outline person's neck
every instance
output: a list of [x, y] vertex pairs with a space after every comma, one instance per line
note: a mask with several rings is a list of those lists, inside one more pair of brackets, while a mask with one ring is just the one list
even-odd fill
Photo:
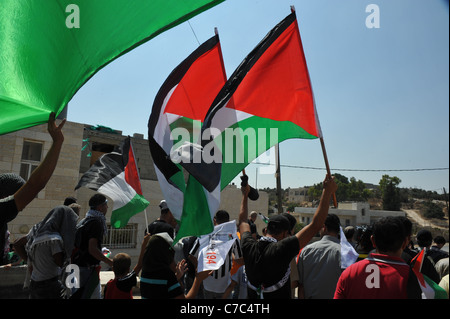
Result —
[[377, 253], [380, 254], [386, 255], [390, 257], [392, 257], [401, 258], [401, 257], [403, 250], [404, 249], [401, 249], [395, 252], [383, 252], [376, 250]]
[[325, 235], [337, 238], [339, 238], [338, 234], [333, 232], [327, 232], [323, 233], [322, 237], [327, 236]]
[[280, 238], [283, 236], [278, 235], [266, 234], [266, 237], [272, 238], [276, 240], [277, 241], [279, 241], [283, 239], [284, 238]]
[[122, 275], [118, 275], [117, 274], [116, 279], [121, 279], [128, 275], [129, 274], [123, 274]]

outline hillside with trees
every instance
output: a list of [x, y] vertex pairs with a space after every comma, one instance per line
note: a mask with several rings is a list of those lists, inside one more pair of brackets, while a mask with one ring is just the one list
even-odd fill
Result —
[[[352, 177], [349, 178], [340, 174], [334, 173], [338, 187], [336, 195], [338, 202], [355, 201], [364, 201], [370, 203], [371, 209], [390, 210], [395, 210], [408, 209], [418, 211], [424, 218], [435, 219], [448, 223], [448, 194], [440, 194], [435, 191], [429, 191], [416, 188], [400, 188], [401, 179], [395, 176], [383, 175], [378, 185], [373, 185], [365, 183]], [[315, 203], [319, 200], [322, 192], [322, 182], [308, 187], [308, 194], [310, 198], [310, 202]], [[288, 211], [292, 211], [295, 206], [302, 206], [306, 203], [295, 203], [286, 201], [289, 189], [282, 189], [283, 206], [286, 206]], [[269, 206], [276, 207], [277, 199], [277, 192], [275, 188], [260, 189], [269, 194]]]

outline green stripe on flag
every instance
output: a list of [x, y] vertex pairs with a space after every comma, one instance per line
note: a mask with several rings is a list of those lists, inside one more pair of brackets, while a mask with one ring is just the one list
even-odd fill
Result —
[[142, 195], [136, 194], [126, 205], [118, 209], [113, 211], [111, 217], [111, 224], [113, 228], [120, 228], [126, 226], [130, 218], [140, 212], [144, 211], [149, 204], [149, 203]]
[[423, 275], [424, 278], [426, 282], [434, 291], [434, 299], [448, 299], [448, 296], [446, 291], [436, 283], [428, 277], [425, 275]]
[[175, 243], [180, 239], [187, 236], [198, 236], [207, 234], [213, 231], [214, 227], [209, 209], [208, 202], [203, 186], [191, 175], [189, 178], [184, 197], [183, 214], [180, 223], [180, 227], [174, 242]]
[[[317, 137], [308, 133], [304, 129], [289, 121], [278, 121], [254, 116], [236, 123], [229, 129], [241, 128], [245, 132], [249, 129], [254, 129], [256, 139], [254, 143], [246, 138], [243, 146], [238, 147], [234, 139], [233, 145], [225, 145], [231, 142], [225, 138], [225, 133], [221, 133], [222, 143], [221, 151], [224, 155], [222, 167], [221, 186], [222, 190], [250, 163], [255, 159], [273, 146], [285, 140], [293, 138], [310, 139], [316, 139]], [[227, 147], [234, 152], [232, 162], [227, 161], [226, 155]], [[239, 150], [243, 153], [243, 160], [236, 162], [236, 151]], [[277, 134], [276, 139], [271, 138], [271, 129], [277, 129]], [[265, 139], [258, 134], [258, 129], [265, 129]], [[253, 150], [249, 152], [249, 147], [253, 147]], [[253, 152], [256, 156], [252, 156]]]

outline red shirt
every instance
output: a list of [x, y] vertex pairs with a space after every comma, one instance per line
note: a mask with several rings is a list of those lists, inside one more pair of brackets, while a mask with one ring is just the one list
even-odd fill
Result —
[[410, 271], [410, 267], [405, 263], [403, 259], [380, 254], [371, 254], [366, 258], [346, 268], [339, 278], [334, 297], [334, 299], [407, 299], [407, 284]]
[[111, 279], [106, 285], [104, 293], [104, 299], [133, 299], [132, 289], [137, 283], [136, 275], [133, 270], [127, 276], [120, 278]]

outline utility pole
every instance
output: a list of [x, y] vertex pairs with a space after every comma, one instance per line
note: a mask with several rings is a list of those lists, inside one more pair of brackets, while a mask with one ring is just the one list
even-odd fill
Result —
[[276, 173], [275, 173], [277, 189], [277, 198], [278, 214], [284, 213], [283, 212], [282, 200], [281, 181], [280, 161], [279, 146], [279, 144], [276, 144], [275, 147], [276, 155], [275, 153], [276, 159]]
[[443, 188], [444, 196], [446, 204], [447, 210], [447, 214], [449, 214], [449, 208], [448, 197], [444, 186]]

